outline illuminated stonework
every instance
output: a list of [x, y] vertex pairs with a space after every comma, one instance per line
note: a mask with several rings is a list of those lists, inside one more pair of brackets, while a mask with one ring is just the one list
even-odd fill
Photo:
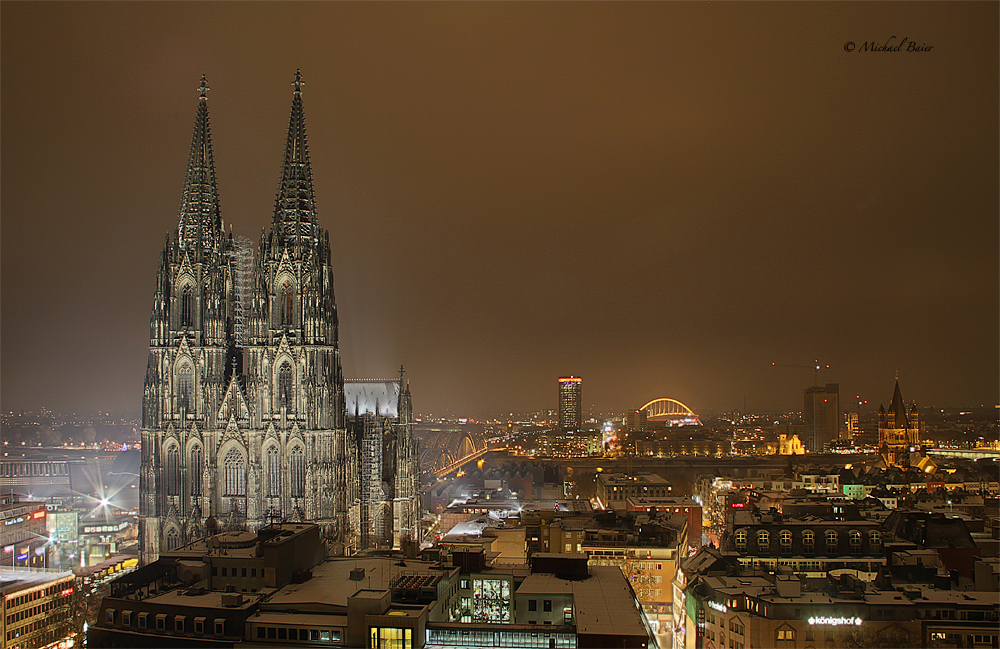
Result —
[[[150, 348], [144, 389], [140, 513], [140, 551], [143, 562], [206, 533], [206, 528], [257, 530], [267, 523], [285, 520], [317, 522], [333, 553], [397, 544], [418, 534], [419, 486], [408, 389], [398, 384], [392, 416], [379, 419], [378, 440], [366, 440], [371, 427], [347, 415], [344, 378], [342, 374], [329, 233], [317, 224], [300, 80], [297, 73], [280, 180], [271, 229], [256, 246], [225, 231], [220, 214], [206, 96], [208, 89], [203, 76], [177, 231], [168, 237], [160, 259], [150, 325]], [[374, 490], [383, 495], [385, 483], [391, 487], [378, 501], [380, 533], [361, 536], [369, 514], [362, 495]], [[361, 474], [363, 443], [379, 447], [379, 471], [368, 478]]]

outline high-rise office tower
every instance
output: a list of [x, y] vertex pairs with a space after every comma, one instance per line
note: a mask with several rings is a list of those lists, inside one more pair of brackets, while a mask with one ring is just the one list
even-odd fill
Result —
[[582, 379], [578, 377], [559, 377], [559, 427], [564, 432], [573, 432], [581, 430], [583, 425], [582, 410]]
[[839, 384], [834, 383], [823, 386], [814, 386], [805, 389], [803, 417], [804, 422], [803, 441], [807, 449], [813, 452], [821, 452], [832, 442], [839, 439], [841, 416], [839, 405]]
[[[355, 403], [355, 417], [348, 419], [340, 353], [329, 234], [317, 221], [303, 107], [301, 77], [297, 72], [281, 173], [271, 227], [257, 245], [226, 232], [221, 217], [208, 115], [207, 83], [202, 81], [177, 230], [167, 237], [157, 272], [143, 403], [140, 491], [140, 558], [145, 562], [212, 529], [255, 529], [281, 520], [318, 522], [332, 552], [359, 548], [367, 516], [379, 515], [381, 533], [363, 537], [371, 547], [400, 541], [384, 502], [402, 498], [412, 505], [414, 479], [396, 482], [391, 474], [402, 469], [409, 476], [417, 474], [408, 392], [401, 380], [391, 396], [397, 400], [378, 422], [379, 440], [363, 422], [364, 404]], [[361, 449], [377, 445], [387, 460], [368, 476], [361, 473]], [[364, 508], [370, 480], [393, 485], [376, 507]], [[408, 536], [418, 534], [412, 523], [406, 522]]]

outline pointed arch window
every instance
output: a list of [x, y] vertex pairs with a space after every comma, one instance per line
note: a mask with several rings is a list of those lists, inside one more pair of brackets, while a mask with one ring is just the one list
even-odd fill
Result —
[[294, 294], [292, 286], [289, 281], [285, 281], [281, 287], [280, 296], [280, 313], [282, 326], [292, 326], [293, 322], [294, 308]]
[[193, 405], [192, 400], [194, 385], [193, 370], [191, 366], [184, 364], [178, 371], [178, 387], [177, 391], [178, 397], [178, 406], [184, 408], [189, 408]]
[[201, 446], [194, 446], [191, 452], [190, 465], [190, 472], [191, 496], [202, 496], [202, 479], [203, 457], [203, 452]]
[[292, 371], [291, 366], [287, 361], [280, 366], [278, 374], [278, 402], [279, 408], [291, 409], [293, 400]]
[[267, 451], [266, 455], [267, 477], [267, 496], [273, 498], [280, 497], [281, 477], [279, 453], [276, 446], [270, 446]]
[[166, 470], [166, 481], [167, 495], [176, 496], [180, 494], [180, 472], [179, 451], [176, 446], [172, 446], [168, 451], [167, 455]]
[[224, 497], [246, 497], [246, 469], [245, 462], [242, 455], [235, 447], [228, 452], [224, 461], [225, 490]]
[[181, 304], [180, 327], [189, 327], [193, 326], [194, 298], [193, 290], [190, 286], [186, 286], [182, 291], [181, 298]]
[[166, 545], [166, 550], [170, 551], [180, 546], [180, 534], [176, 528], [170, 528], [167, 532], [165, 541]]
[[304, 497], [305, 493], [305, 460], [303, 451], [301, 447], [297, 447], [292, 450], [290, 461], [290, 478], [291, 496], [298, 498]]

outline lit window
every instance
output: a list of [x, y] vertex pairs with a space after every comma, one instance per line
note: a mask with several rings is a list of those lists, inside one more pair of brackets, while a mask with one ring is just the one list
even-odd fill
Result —
[[189, 327], [193, 326], [194, 299], [193, 292], [190, 286], [186, 286], [182, 291], [181, 300], [181, 304], [180, 327]]
[[304, 454], [301, 447], [295, 447], [291, 453], [290, 465], [291, 497], [304, 497], [305, 493], [306, 471]]
[[185, 364], [178, 370], [177, 381], [177, 397], [178, 407], [185, 408], [191, 408], [194, 404], [193, 396], [194, 390], [194, 379], [193, 370], [190, 365]]
[[179, 450], [177, 446], [171, 446], [167, 453], [166, 472], [166, 487], [167, 495], [175, 496], [180, 494], [180, 465]]
[[813, 550], [815, 542], [815, 533], [811, 530], [804, 530], [802, 533], [802, 538], [804, 547], [806, 551], [810, 552]]
[[292, 407], [293, 399], [292, 371], [291, 365], [287, 361], [281, 365], [278, 374], [278, 402], [279, 408], [283, 407], [289, 409]]
[[757, 534], [757, 539], [758, 549], [764, 551], [768, 550], [769, 546], [769, 532], [766, 530], [759, 530]]
[[281, 475], [279, 453], [276, 446], [272, 445], [268, 447], [266, 454], [267, 458], [266, 464], [267, 468], [267, 496], [273, 498], [280, 497]]
[[281, 289], [280, 306], [281, 326], [291, 326], [293, 323], [293, 290], [290, 282], [285, 281]]
[[744, 550], [746, 547], [748, 535], [747, 530], [741, 529], [736, 531], [735, 538], [735, 545], [738, 550]]
[[203, 454], [201, 446], [193, 446], [191, 453], [190, 472], [191, 496], [198, 496], [202, 495], [202, 484]]
[[242, 456], [237, 449], [233, 448], [227, 454], [224, 462], [225, 484], [225, 491], [224, 496], [229, 497], [244, 497], [246, 494], [246, 474], [245, 463]]

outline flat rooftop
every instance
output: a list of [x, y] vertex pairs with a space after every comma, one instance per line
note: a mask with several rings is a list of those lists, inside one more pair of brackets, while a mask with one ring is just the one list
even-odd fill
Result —
[[39, 586], [75, 575], [71, 572], [49, 572], [6, 570], [0, 570], [0, 596]]

